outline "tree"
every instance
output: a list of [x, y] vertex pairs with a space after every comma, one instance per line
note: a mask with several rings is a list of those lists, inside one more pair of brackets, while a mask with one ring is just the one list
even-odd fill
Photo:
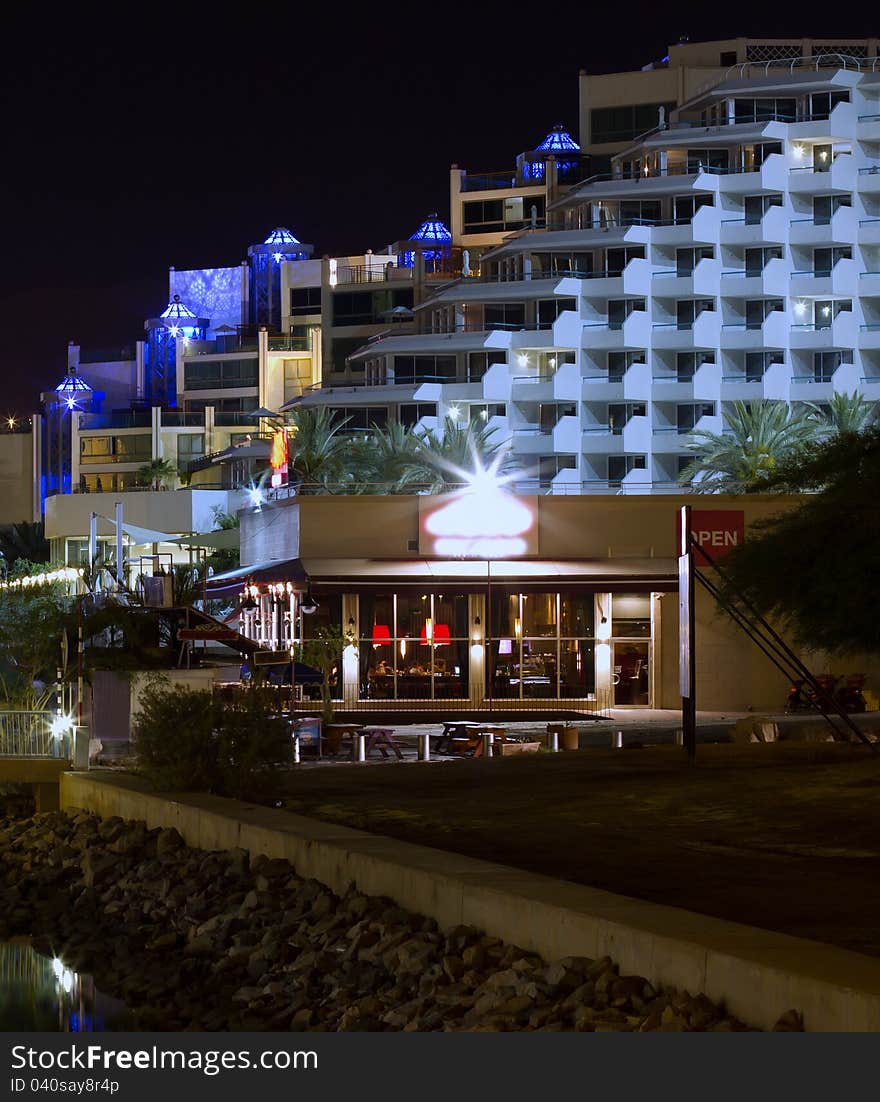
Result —
[[[54, 682], [59, 661], [61, 636], [73, 606], [73, 600], [67, 597], [65, 586], [59, 582], [6, 588], [0, 600], [0, 702], [7, 707], [32, 709], [44, 706], [47, 694], [39, 684], [49, 685]], [[37, 566], [20, 563], [19, 577], [41, 573]]]
[[844, 433], [782, 463], [764, 485], [772, 491], [805, 492], [801, 503], [756, 525], [742, 547], [725, 559], [725, 595], [736, 603], [742, 594], [765, 615], [773, 618], [804, 647], [835, 653], [861, 652], [880, 653], [880, 591], [876, 577], [877, 549], [880, 544], [880, 427], [874, 426], [861, 433]]
[[175, 479], [177, 475], [177, 469], [171, 461], [163, 458], [156, 458], [139, 468], [137, 475], [138, 482], [146, 485], [155, 490], [159, 490], [162, 484], [167, 484]]
[[495, 440], [495, 430], [471, 424], [461, 426], [447, 416], [441, 435], [431, 429], [420, 436], [415, 454], [399, 483], [400, 490], [404, 492], [419, 490], [428, 493], [442, 493], [460, 486], [466, 482], [466, 476], [478, 465], [487, 468], [496, 460], [498, 474], [510, 473], [516, 466], [516, 461], [505, 451], [504, 442]]
[[325, 408], [300, 408], [291, 415], [291, 428], [288, 467], [288, 480], [299, 485], [299, 494], [317, 494], [333, 492], [334, 487], [349, 479], [346, 463], [346, 454], [350, 445], [340, 431], [349, 423], [350, 418], [340, 418]]
[[322, 674], [322, 717], [325, 723], [333, 722], [334, 706], [332, 694], [332, 679], [348, 641], [337, 625], [318, 626], [314, 631], [312, 638], [305, 640], [297, 646], [297, 658], [307, 665], [319, 670]]
[[381, 494], [401, 493], [401, 487], [405, 487], [408, 475], [420, 461], [421, 438], [409, 428], [393, 421], [384, 427], [373, 425], [373, 430], [366, 436], [351, 442], [349, 468], [357, 482], [353, 492]]
[[878, 407], [876, 402], [867, 401], [858, 391], [851, 394], [834, 392], [825, 408], [811, 403], [810, 408], [814, 411], [817, 421], [817, 435], [826, 438], [849, 433], [861, 433], [876, 420]]
[[20, 560], [32, 563], [44, 563], [49, 561], [50, 555], [49, 543], [45, 536], [43, 522], [33, 523], [25, 521], [11, 525], [8, 529], [0, 530], [0, 552], [10, 569]]
[[763, 400], [750, 403], [736, 401], [725, 415], [726, 431], [722, 434], [701, 430], [693, 431], [687, 447], [696, 456], [679, 475], [680, 482], [693, 483], [694, 491], [736, 493], [761, 491], [782, 462], [816, 439], [817, 416], [814, 411], [797, 411], [780, 401]]

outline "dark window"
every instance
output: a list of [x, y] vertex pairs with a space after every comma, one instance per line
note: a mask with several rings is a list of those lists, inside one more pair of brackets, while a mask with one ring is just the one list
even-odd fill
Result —
[[832, 381], [833, 374], [843, 361], [843, 357], [844, 353], [840, 351], [832, 351], [828, 352], [818, 352], [814, 353], [814, 380], [817, 382], [828, 382]]
[[719, 66], [731, 66], [736, 64], [737, 60], [737, 56], [736, 51], [721, 51], [719, 57]]
[[606, 271], [609, 276], [617, 276], [622, 274], [629, 261], [636, 258], [645, 259], [645, 250], [643, 246], [636, 246], [607, 249]]
[[312, 314], [317, 314], [321, 312], [321, 287], [307, 287], [305, 288], [292, 288], [290, 294], [290, 313], [294, 316]]
[[475, 382], [480, 380], [492, 365], [506, 362], [506, 353], [502, 350], [493, 350], [489, 351], [469, 353], [467, 359], [467, 382]]
[[394, 383], [411, 383], [437, 381], [442, 382], [455, 380], [457, 371], [455, 356], [421, 356], [394, 356]]
[[539, 300], [537, 304], [537, 319], [540, 326], [549, 327], [554, 322], [561, 312], [568, 310], [576, 310], [577, 304], [575, 299], [562, 298], [547, 300]]
[[251, 359], [222, 360], [204, 360], [186, 362], [184, 368], [184, 386], [186, 390], [226, 389], [255, 387], [259, 386], [257, 358]]
[[667, 102], [617, 107], [594, 108], [590, 114], [590, 134], [591, 142], [596, 144], [629, 140], [658, 126], [660, 107], [664, 108], [668, 119], [670, 111], [675, 109], [676, 102]]
[[705, 195], [674, 196], [674, 218], [677, 223], [686, 223], [691, 221], [697, 210], [704, 206], [713, 206], [713, 197]]
[[497, 328], [504, 329], [521, 328], [525, 323], [525, 305], [521, 303], [494, 303], [485, 305], [484, 312], [484, 321], [487, 329]]
[[435, 403], [412, 403], [399, 406], [398, 417], [399, 422], [407, 427], [412, 427], [423, 417], [437, 417], [437, 407]]
[[608, 381], [621, 381], [625, 373], [633, 363], [643, 363], [645, 358], [645, 352], [629, 351], [616, 351], [608, 353], [607, 362]]

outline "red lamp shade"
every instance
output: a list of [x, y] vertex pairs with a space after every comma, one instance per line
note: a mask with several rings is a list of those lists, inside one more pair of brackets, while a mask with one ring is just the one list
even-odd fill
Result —
[[374, 626], [372, 639], [374, 647], [390, 644], [391, 640], [389, 626], [382, 624], [375, 624]]
[[[436, 646], [440, 646], [449, 645], [451, 637], [449, 625], [445, 624], [433, 624], [431, 643]], [[423, 625], [420, 634], [420, 641], [423, 645], [428, 642], [426, 625]]]

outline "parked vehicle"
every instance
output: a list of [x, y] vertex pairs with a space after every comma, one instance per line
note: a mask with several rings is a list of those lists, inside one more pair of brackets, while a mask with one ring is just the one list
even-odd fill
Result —
[[843, 677], [829, 674], [816, 675], [815, 680], [822, 693], [818, 693], [805, 679], [797, 679], [791, 685], [784, 707], [785, 714], [793, 714], [816, 711], [828, 706], [828, 697], [848, 713], [866, 712], [866, 705], [862, 690], [866, 681], [866, 674], [854, 674]]

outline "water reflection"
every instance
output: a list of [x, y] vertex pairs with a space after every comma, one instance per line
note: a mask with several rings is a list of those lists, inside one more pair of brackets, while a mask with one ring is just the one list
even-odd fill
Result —
[[25, 942], [0, 942], [0, 1031], [29, 1030], [51, 1032], [88, 1032], [124, 1029], [125, 1008], [122, 1002], [98, 992], [91, 976], [78, 973], [67, 966], [62, 960], [41, 954]]

